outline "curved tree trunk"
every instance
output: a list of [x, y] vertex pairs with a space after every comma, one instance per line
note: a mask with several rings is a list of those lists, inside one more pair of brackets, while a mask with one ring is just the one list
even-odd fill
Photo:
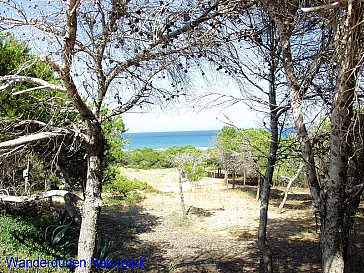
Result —
[[91, 271], [90, 259], [94, 256], [95, 243], [96, 241], [99, 217], [102, 204], [101, 197], [102, 170], [104, 149], [104, 140], [100, 124], [94, 125], [93, 126], [90, 131], [92, 131], [92, 144], [88, 146], [87, 151], [88, 152], [87, 159], [88, 166], [86, 187], [85, 190], [85, 197], [84, 204], [82, 208], [82, 218], [81, 227], [78, 245], [78, 260], [85, 260], [87, 264], [87, 267], [77, 267], [75, 271], [77, 273], [87, 273]]
[[350, 224], [349, 224], [352, 205], [346, 191], [348, 186], [348, 175], [347, 173], [349, 156], [353, 142], [352, 134], [349, 131], [353, 116], [353, 103], [359, 69], [361, 65], [359, 61], [360, 59], [361, 46], [358, 42], [362, 34], [360, 26], [364, 9], [362, 4], [349, 0], [346, 7], [344, 7], [342, 19], [337, 23], [335, 42], [337, 56], [338, 70], [338, 76], [332, 105], [331, 124], [330, 160], [328, 178], [325, 182], [324, 186], [325, 190], [324, 194], [325, 212], [322, 217], [321, 238], [323, 273], [343, 273], [345, 268], [344, 253], [347, 248], [349, 232]]
[[283, 64], [289, 87], [292, 111], [297, 134], [300, 140], [300, 145], [303, 161], [305, 174], [309, 185], [312, 198], [312, 202], [315, 212], [320, 211], [321, 207], [320, 188], [316, 172], [316, 166], [311, 142], [304, 122], [301, 104], [302, 104], [302, 96], [300, 92], [300, 87], [294, 71], [293, 61], [291, 53], [290, 34], [289, 26], [280, 26], [281, 35], [280, 36], [280, 41], [284, 62]]

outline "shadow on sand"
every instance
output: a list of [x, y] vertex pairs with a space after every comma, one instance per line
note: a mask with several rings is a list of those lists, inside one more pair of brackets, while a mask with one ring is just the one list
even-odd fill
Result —
[[108, 238], [111, 243], [109, 249], [110, 253], [117, 251], [121, 253], [120, 259], [135, 259], [142, 257], [148, 267], [158, 261], [158, 263], [165, 263], [163, 256], [164, 252], [163, 250], [164, 246], [160, 243], [156, 244], [142, 242], [138, 239], [137, 235], [144, 233], [153, 231], [153, 228], [161, 223], [159, 218], [151, 214], [143, 212], [142, 207], [137, 205], [128, 206], [118, 205], [103, 207], [101, 214], [99, 229], [99, 233], [101, 237]]
[[[136, 206], [115, 206], [103, 208], [100, 223], [100, 234], [112, 239], [111, 249], [115, 249], [121, 246], [123, 259], [135, 259], [141, 257], [145, 260], [148, 267], [142, 270], [136, 270], [130, 272], [172, 272], [176, 273], [199, 272], [212, 273], [223, 272], [227, 273], [234, 272], [259, 272], [259, 253], [255, 240], [257, 233], [251, 230], [238, 229], [233, 236], [243, 244], [247, 244], [246, 253], [241, 253], [238, 258], [214, 251], [206, 251], [193, 257], [184, 254], [182, 249], [180, 257], [167, 258], [167, 249], [172, 246], [163, 241], [152, 242], [141, 240], [137, 235], [153, 231], [156, 226], [162, 224], [162, 219], [151, 214], [144, 212], [142, 207]], [[274, 272], [291, 273], [305, 272], [310, 273], [321, 272], [321, 257], [319, 245], [319, 235], [316, 231], [315, 220], [311, 217], [295, 218], [289, 219], [285, 218], [269, 219], [268, 236], [274, 263]], [[363, 272], [363, 266], [364, 218], [359, 216], [353, 235], [348, 265], [346, 273]]]

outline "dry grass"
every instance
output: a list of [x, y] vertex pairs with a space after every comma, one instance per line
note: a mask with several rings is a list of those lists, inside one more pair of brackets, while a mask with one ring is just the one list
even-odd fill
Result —
[[[221, 179], [205, 178], [201, 183], [201, 188], [192, 190], [188, 184], [184, 183], [184, 193], [186, 209], [190, 208], [187, 219], [182, 217], [176, 170], [171, 169], [155, 170], [144, 170], [122, 169], [123, 174], [130, 177], [145, 181], [158, 190], [158, 192], [146, 194], [146, 198], [137, 206], [119, 208], [116, 212], [111, 209], [102, 215], [113, 219], [112, 227], [109, 231], [111, 236], [123, 234], [125, 252], [132, 258], [141, 256], [148, 261], [148, 268], [146, 272], [206, 272], [214, 273], [221, 272], [259, 272], [259, 254], [256, 243], [256, 237], [259, 220], [259, 203], [255, 200], [256, 192], [256, 187], [250, 186], [241, 186], [236, 189], [226, 189]], [[311, 215], [309, 196], [307, 191], [303, 189], [294, 189], [290, 196], [282, 214], [278, 214], [277, 210], [281, 197], [282, 189], [273, 189], [269, 216], [269, 240], [273, 255], [275, 272], [320, 272], [319, 235], [316, 231], [315, 220]], [[363, 255], [357, 252], [356, 257]], [[357, 249], [362, 249], [362, 243]]]

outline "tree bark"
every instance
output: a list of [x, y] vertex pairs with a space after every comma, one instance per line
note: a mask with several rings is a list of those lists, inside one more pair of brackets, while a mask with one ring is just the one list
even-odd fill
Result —
[[75, 194], [65, 190], [49, 190], [43, 193], [39, 193], [34, 195], [28, 196], [12, 196], [8, 194], [7, 190], [3, 189], [0, 193], [0, 203], [8, 203], [12, 204], [17, 203], [17, 204], [22, 203], [27, 204], [31, 202], [37, 202], [45, 198], [52, 198], [52, 196], [62, 196], [64, 199], [66, 209], [70, 217], [77, 223], [80, 221], [79, 215], [77, 207], [77, 202], [81, 200], [79, 196]]
[[70, 133], [66, 131], [68, 130], [63, 130], [61, 129], [57, 131], [48, 132], [44, 132], [27, 135], [19, 137], [18, 138], [6, 141], [0, 143], [0, 150], [10, 150], [10, 149], [18, 147], [22, 145], [26, 145], [34, 143], [38, 141], [47, 140], [51, 139], [52, 138], [63, 137], [67, 136], [67, 132], [68, 134]]
[[289, 26], [280, 24], [280, 42], [284, 61], [283, 64], [289, 88], [292, 109], [296, 132], [300, 140], [300, 147], [304, 165], [304, 169], [307, 180], [308, 181], [312, 198], [313, 207], [316, 212], [321, 210], [320, 188], [315, 167], [316, 166], [311, 142], [304, 122], [301, 104], [302, 104], [302, 94], [300, 94], [300, 87], [294, 69], [293, 61], [291, 53], [290, 34]]
[[[268, 157], [268, 163], [265, 174], [261, 189], [260, 217], [259, 221], [258, 234], [258, 243], [259, 249], [261, 253], [261, 272], [268, 273], [273, 272], [271, 252], [267, 240], [267, 235], [268, 213], [269, 203], [271, 182], [272, 180], [276, 158], [276, 153], [278, 149], [278, 145], [273, 144], [273, 133], [272, 131], [270, 154]], [[276, 150], [274, 154], [274, 149]], [[277, 146], [277, 149], [274, 147]]]
[[75, 271], [77, 273], [87, 273], [91, 272], [90, 258], [94, 256], [95, 242], [96, 242], [99, 217], [102, 204], [101, 195], [102, 170], [104, 150], [104, 139], [101, 127], [98, 123], [93, 123], [89, 122], [89, 130], [92, 136], [90, 138], [92, 141], [87, 148], [88, 155], [87, 156], [88, 169], [87, 174], [87, 179], [85, 191], [85, 199], [81, 214], [82, 219], [79, 239], [78, 244], [78, 260], [86, 260], [87, 267], [77, 267]]
[[353, 102], [360, 64], [358, 54], [361, 50], [358, 43], [360, 32], [360, 16], [363, 11], [362, 5], [349, 0], [346, 8], [343, 12], [343, 19], [338, 25], [336, 30], [337, 34], [335, 43], [337, 55], [338, 69], [338, 75], [332, 107], [330, 136], [331, 134], [330, 149], [330, 160], [328, 178], [324, 184], [324, 194], [325, 212], [322, 217], [321, 234], [321, 244], [323, 273], [340, 273], [344, 272], [345, 265], [344, 258], [344, 252], [347, 247], [349, 233], [346, 229], [350, 227], [347, 222], [349, 219], [345, 216], [348, 205], [345, 192], [348, 182], [348, 177], [347, 173], [350, 148], [353, 142], [349, 129], [353, 115]]
[[179, 185], [179, 190], [181, 205], [182, 212], [184, 219], [187, 216], [185, 208], [184, 196], [183, 193], [182, 176], [181, 171], [182, 173], [182, 170], [178, 170], [179, 174], [179, 179], [178, 177]]
[[261, 175], [259, 172], [258, 177], [258, 182], [256, 196], [256, 197], [257, 202], [260, 198], [261, 190]]
[[265, 273], [269, 273], [273, 272], [272, 257], [270, 249], [267, 240], [267, 234], [268, 214], [270, 194], [270, 189], [273, 177], [274, 170], [276, 162], [278, 147], [278, 115], [277, 113], [275, 76], [277, 64], [275, 54], [276, 47], [275, 34], [275, 26], [274, 22], [270, 22], [270, 61], [269, 92], [270, 122], [271, 135], [270, 148], [270, 152], [268, 156], [268, 161], [261, 189], [261, 194], [260, 215], [258, 231], [258, 244], [261, 255], [261, 271]]

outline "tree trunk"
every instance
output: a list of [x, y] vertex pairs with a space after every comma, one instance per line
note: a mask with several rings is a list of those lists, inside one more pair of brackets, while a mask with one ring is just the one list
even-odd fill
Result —
[[278, 119], [276, 99], [276, 93], [275, 76], [277, 64], [275, 55], [276, 53], [275, 26], [274, 21], [269, 24], [270, 30], [270, 63], [269, 90], [270, 123], [271, 134], [270, 149], [269, 155], [267, 156], [268, 160], [264, 178], [261, 189], [261, 194], [260, 215], [258, 231], [258, 244], [261, 254], [261, 258], [260, 262], [261, 266], [261, 271], [265, 273], [269, 273], [273, 272], [272, 257], [270, 249], [267, 240], [267, 232], [268, 214], [270, 194], [270, 189], [277, 157], [278, 145]]
[[28, 156], [27, 163], [27, 168], [23, 171], [24, 183], [24, 192], [26, 195], [30, 195], [30, 184], [29, 179], [30, 161]]
[[[268, 273], [273, 272], [272, 263], [272, 258], [270, 249], [267, 240], [268, 209], [269, 207], [270, 190], [272, 178], [274, 170], [274, 166], [276, 158], [272, 153], [268, 157], [268, 163], [265, 174], [261, 189], [260, 217], [259, 221], [258, 234], [258, 244], [261, 255], [261, 261], [260, 259], [261, 268], [261, 272]], [[275, 148], [271, 141], [271, 146], [270, 150], [272, 151]], [[272, 140], [273, 142], [273, 135]]]
[[324, 184], [326, 189], [324, 195], [325, 209], [325, 213], [322, 218], [321, 231], [321, 240], [323, 273], [339, 273], [344, 272], [344, 260], [343, 256], [344, 250], [343, 240], [345, 235], [343, 228], [343, 217], [345, 213], [344, 203], [345, 197], [345, 186], [347, 182], [347, 173], [348, 149], [345, 137], [351, 120], [352, 112], [350, 105], [353, 98], [352, 96], [353, 92], [349, 92], [351, 88], [347, 89], [342, 83], [338, 83], [335, 93], [335, 100], [333, 104], [333, 108], [331, 120], [331, 135], [329, 177]]
[[260, 199], [261, 185], [261, 175], [259, 172], [258, 177], [258, 183], [257, 187], [256, 200], [258, 201]]
[[234, 170], [233, 175], [233, 184], [232, 188], [235, 189], [236, 179], [236, 174]]
[[228, 181], [228, 171], [227, 167], [225, 167], [224, 174], [224, 182], [227, 188], [229, 188]]
[[181, 203], [181, 207], [183, 216], [185, 218], [187, 214], [186, 214], [184, 198], [183, 192], [182, 177], [181, 170], [179, 170], [179, 191]]
[[324, 194], [325, 212], [322, 216], [321, 235], [321, 244], [323, 273], [340, 273], [344, 272], [345, 265], [344, 260], [344, 252], [347, 248], [349, 231], [344, 229], [350, 228], [348, 215], [345, 216], [350, 205], [347, 198], [345, 190], [348, 185], [348, 177], [347, 172], [349, 155], [353, 141], [349, 130], [353, 115], [353, 102], [359, 69], [360, 65], [359, 61], [361, 49], [358, 41], [361, 34], [361, 30], [359, 26], [362, 19], [360, 16], [363, 11], [362, 5], [351, 0], [347, 1], [347, 8], [343, 13], [343, 17], [337, 26], [335, 39], [338, 67], [338, 76], [333, 99], [331, 119], [330, 144], [330, 160], [328, 178], [324, 184]]
[[[271, 110], [271, 126], [270, 124], [271, 132], [270, 153], [268, 157], [268, 163], [265, 174], [261, 189], [261, 194], [260, 215], [258, 233], [258, 243], [259, 247], [262, 257], [261, 262], [262, 272], [267, 273], [273, 272], [272, 263], [272, 259], [271, 254], [267, 240], [267, 233], [268, 213], [270, 194], [270, 189], [272, 181], [278, 148], [278, 120], [277, 115], [275, 110]], [[269, 97], [274, 96], [274, 102], [275, 100], [275, 90], [273, 96], [271, 93]], [[277, 107], [273, 104], [275, 109]], [[273, 98], [269, 100], [273, 100]]]
[[317, 211], [321, 210], [320, 188], [316, 172], [314, 155], [312, 149], [312, 145], [304, 122], [301, 104], [302, 104], [302, 98], [303, 94], [300, 94], [300, 88], [297, 77], [296, 77], [291, 53], [290, 34], [290, 30], [288, 26], [284, 25], [280, 25], [280, 41], [284, 62], [283, 64], [288, 83], [292, 109], [296, 132], [300, 140], [300, 145], [304, 166], [305, 175], [309, 184], [314, 210]]
[[87, 267], [77, 267], [75, 271], [77, 273], [87, 273], [91, 272], [90, 258], [94, 256], [94, 252], [98, 226], [99, 217], [102, 204], [101, 195], [102, 170], [104, 149], [104, 139], [100, 124], [92, 124], [90, 129], [92, 136], [90, 145], [87, 148], [87, 161], [88, 165], [87, 178], [85, 192], [85, 197], [84, 204], [82, 208], [82, 218], [80, 234], [78, 244], [78, 260], [85, 260], [87, 264]]

